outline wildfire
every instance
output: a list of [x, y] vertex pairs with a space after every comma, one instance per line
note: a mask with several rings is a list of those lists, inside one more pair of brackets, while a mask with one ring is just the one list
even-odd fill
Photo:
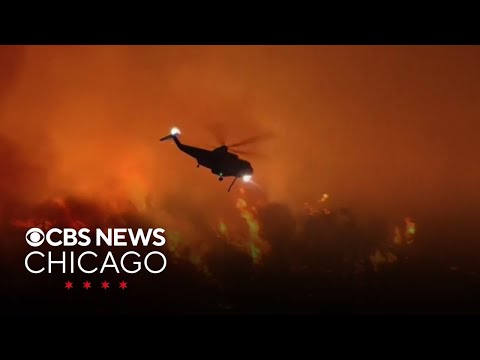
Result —
[[268, 242], [264, 240], [261, 234], [261, 227], [257, 215], [256, 207], [248, 204], [245, 198], [245, 192], [243, 188], [240, 188], [240, 197], [238, 197], [235, 203], [235, 207], [238, 211], [241, 219], [244, 221], [247, 226], [248, 231], [246, 236], [234, 236], [232, 234], [241, 233], [241, 231], [230, 232], [227, 224], [223, 219], [219, 221], [217, 231], [220, 237], [224, 238], [229, 243], [235, 246], [249, 255], [255, 264], [260, 264], [263, 258], [268, 252], [270, 249]]
[[315, 203], [305, 202], [304, 204], [304, 208], [309, 216], [314, 216], [319, 214], [323, 214], [327, 215], [331, 214], [331, 210], [326, 206], [326, 202], [329, 198], [328, 194], [324, 193], [321, 198], [316, 201]]
[[61, 225], [78, 230], [82, 228], [87, 227], [84, 221], [80, 220], [72, 211], [70, 207], [64, 199], [55, 198], [46, 204], [43, 205], [50, 210], [50, 212], [56, 215], [38, 214], [30, 215], [25, 218], [15, 218], [10, 221], [11, 225], [18, 228], [26, 229], [34, 227], [40, 228], [44, 230], [47, 230], [53, 227]]
[[[393, 238], [391, 242], [388, 238], [384, 245], [389, 247], [389, 250], [376, 248], [373, 251], [369, 257], [369, 260], [372, 265], [374, 270], [378, 271], [382, 265], [394, 263], [398, 261], [398, 256], [393, 251], [399, 247], [405, 245], [409, 245], [413, 243], [416, 230], [416, 223], [409, 217], [404, 218], [404, 224], [403, 228], [396, 226], [394, 227]], [[394, 247], [389, 244], [393, 243]]]
[[[208, 256], [216, 244], [208, 240], [216, 236], [250, 257], [255, 265], [261, 264], [272, 248], [268, 241], [276, 241], [275, 232], [268, 240], [264, 237], [269, 235], [269, 222], [262, 223], [258, 216], [256, 204], [262, 212], [264, 207], [260, 200], [252, 200], [247, 196], [255, 196], [240, 187], [238, 195], [230, 206], [233, 212], [228, 218], [224, 212], [216, 224], [206, 217], [207, 223], [202, 220], [197, 222], [195, 217], [184, 216], [182, 207], [176, 212], [155, 207], [144, 199], [143, 189], [139, 186], [139, 195], [137, 203], [130, 206], [117, 206], [117, 199], [123, 199], [125, 203], [131, 201], [132, 192], [123, 197], [117, 196], [107, 197], [103, 202], [98, 199], [53, 198], [42, 204], [23, 209], [13, 218], [9, 219], [9, 224], [17, 228], [25, 229], [36, 227], [46, 230], [53, 227], [87, 228], [120, 225], [127, 228], [131, 224], [156, 224], [166, 229], [167, 247], [173, 257], [178, 260], [189, 262], [203, 274], [209, 275]], [[311, 221], [319, 221], [319, 227], [312, 227], [314, 246], [331, 237], [338, 236], [339, 241], [350, 241], [349, 237], [360, 236], [359, 241], [364, 243], [360, 263], [369, 264], [376, 272], [383, 266], [397, 262], [400, 257], [401, 246], [412, 244], [416, 235], [416, 222], [410, 217], [406, 217], [402, 225], [394, 227], [390, 236], [374, 246], [369, 243], [369, 232], [363, 237], [362, 229], [358, 229], [348, 212], [336, 211], [330, 212], [326, 204], [330, 198], [328, 194], [323, 194], [318, 200], [306, 204], [305, 208], [311, 216], [316, 215]], [[295, 236], [302, 240], [303, 232], [297, 232]], [[334, 221], [322, 222], [322, 216]], [[148, 211], [143, 210], [148, 203]]]
[[218, 230], [220, 235], [228, 239], [228, 230], [227, 226], [224, 221], [220, 221]]
[[47, 220], [44, 220], [31, 218], [29, 219], [15, 219], [11, 220], [11, 225], [17, 228], [25, 229], [34, 228], [34, 227], [39, 228], [43, 230], [45, 230], [49, 229], [53, 227], [53, 223]]
[[166, 231], [165, 235], [167, 240], [166, 245], [171, 254], [176, 260], [180, 260], [188, 262], [195, 266], [198, 270], [208, 276], [210, 275], [207, 267], [204, 261], [206, 254], [210, 251], [209, 244], [198, 240], [198, 234], [194, 226], [187, 221], [170, 216], [167, 212], [162, 211], [154, 217], [154, 222], [161, 225]]
[[396, 226], [394, 230], [394, 237], [393, 241], [395, 245], [408, 245], [413, 244], [416, 233], [416, 223], [409, 217], [404, 218], [404, 224], [403, 228]]
[[198, 248], [192, 249], [191, 245], [179, 231], [169, 231], [168, 239], [166, 243], [169, 250], [176, 259], [181, 259], [185, 260], [189, 262], [193, 265], [201, 272], [209, 278], [211, 274], [207, 266], [204, 261], [204, 258], [208, 251], [208, 248], [200, 246]]
[[405, 218], [405, 230], [404, 234], [406, 241], [407, 244], [409, 244], [413, 243], [415, 234], [416, 232], [416, 224], [410, 217], [406, 217], [408, 218]]
[[375, 249], [373, 253], [369, 256], [370, 263], [372, 264], [374, 271], [379, 271], [382, 265], [388, 264], [395, 263], [398, 259], [396, 255], [391, 251], [389, 250], [385, 250]]

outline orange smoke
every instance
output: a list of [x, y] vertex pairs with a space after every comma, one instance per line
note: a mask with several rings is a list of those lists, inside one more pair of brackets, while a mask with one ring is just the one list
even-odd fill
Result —
[[[0, 152], [2, 163], [0, 178], [0, 219], [17, 227], [34, 225], [51, 226], [60, 219], [69, 226], [95, 223], [126, 222], [124, 214], [133, 214], [132, 220], [139, 223], [147, 222], [166, 229], [167, 245], [176, 256], [200, 265], [213, 246], [218, 234], [247, 254], [257, 263], [264, 259], [275, 235], [267, 235], [250, 200], [241, 191], [238, 200], [207, 169], [196, 169], [195, 161], [177, 150], [174, 144], [159, 143], [159, 138], [167, 134], [173, 125], [182, 129], [182, 142], [211, 149], [218, 144], [205, 128], [212, 122], [220, 123], [228, 130], [227, 141], [232, 142], [257, 134], [259, 130], [271, 130], [279, 135], [260, 151], [269, 155], [265, 160], [247, 157], [255, 169], [255, 181], [260, 184], [270, 202], [278, 202], [294, 208], [309, 198], [305, 206], [309, 215], [334, 215], [329, 196], [318, 191], [332, 191], [336, 203], [362, 210], [368, 208], [382, 215], [387, 212], [419, 214], [416, 210], [457, 211], [457, 197], [478, 199], [478, 172], [474, 166], [478, 145], [475, 103], [466, 101], [476, 96], [480, 82], [473, 82], [468, 72], [477, 73], [478, 51], [472, 48], [372, 47], [232, 47], [27, 46], [23, 47], [0, 47]], [[416, 241], [416, 223], [407, 218], [386, 241], [397, 258], [397, 247]], [[71, 198], [94, 204], [87, 207], [91, 214], [78, 214], [84, 210], [69, 202]], [[372, 259], [393, 258], [372, 246]], [[450, 89], [454, 79], [456, 94], [462, 94], [460, 107]], [[13, 215], [12, 204], [32, 211]], [[48, 204], [47, 215], [34, 209], [39, 203]], [[455, 126], [451, 127], [451, 114], [456, 114]], [[171, 195], [179, 197], [167, 206]], [[216, 229], [217, 219], [223, 219], [221, 227]], [[429, 116], [436, 118], [433, 129]], [[418, 62], [418, 58], [436, 60]], [[405, 177], [406, 165], [411, 176]], [[373, 76], [370, 67], [378, 70]]]

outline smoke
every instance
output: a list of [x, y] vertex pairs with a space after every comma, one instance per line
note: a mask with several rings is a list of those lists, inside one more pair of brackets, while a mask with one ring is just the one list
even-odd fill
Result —
[[[219, 191], [220, 186], [208, 172], [200, 170], [192, 176], [194, 162], [169, 145], [157, 141], [175, 125], [182, 129], [182, 140], [193, 145], [214, 147], [222, 140], [231, 143], [271, 130], [276, 138], [252, 148], [268, 155], [266, 159], [251, 157], [255, 172], [255, 181], [272, 200], [295, 206], [326, 192], [335, 194], [339, 205], [396, 217], [409, 213], [427, 215], [444, 211], [456, 212], [475, 209], [479, 175], [474, 169], [475, 138], [478, 110], [473, 101], [479, 74], [474, 60], [479, 52], [472, 47], [219, 47], [37, 46], [33, 47], [1, 47], [2, 82], [0, 93], [1, 132], [15, 142], [28, 146], [28, 157], [34, 157], [47, 146], [55, 160], [43, 157], [56, 192], [103, 195], [113, 191], [126, 192], [138, 199], [147, 196], [160, 197], [169, 192], [189, 191], [197, 197]], [[227, 201], [226, 197], [211, 201], [210, 208]], [[432, 67], [428, 61], [418, 62], [417, 58], [432, 59]]]
[[[476, 135], [478, 128], [478, 48], [384, 47], [128, 47], [50, 46], [20, 47], [1, 46], [0, 51], [0, 155], [1, 162], [0, 183], [1, 247], [3, 264], [17, 264], [23, 252], [23, 228], [33, 223], [45, 226], [60, 225], [165, 227], [170, 255], [178, 260], [183, 274], [202, 274], [194, 281], [218, 281], [237, 302], [246, 294], [230, 284], [258, 289], [280, 278], [307, 296], [318, 279], [354, 281], [368, 273], [381, 273], [396, 266], [402, 268], [410, 255], [450, 254], [452, 249], [473, 254], [478, 225], [472, 220], [479, 203]], [[182, 130], [182, 142], [211, 149], [222, 141], [233, 143], [268, 131], [277, 134], [272, 140], [247, 148], [267, 154], [266, 158], [248, 158], [253, 164], [255, 186], [234, 187], [228, 194], [227, 185], [175, 148], [174, 144], [157, 141], [176, 125]], [[309, 212], [304, 212], [304, 202], [308, 202]], [[419, 224], [412, 235], [412, 223]]]

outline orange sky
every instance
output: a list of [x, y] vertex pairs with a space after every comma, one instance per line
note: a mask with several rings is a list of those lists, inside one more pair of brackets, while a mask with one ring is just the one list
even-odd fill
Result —
[[[214, 136], [205, 129], [212, 123], [219, 123], [228, 130], [227, 142], [234, 142], [266, 130], [277, 133], [274, 139], [253, 148], [267, 155], [262, 159], [251, 158], [256, 181], [270, 200], [296, 204], [329, 193], [332, 203], [401, 216], [418, 213], [478, 208], [480, 175], [478, 164], [480, 124], [480, 48], [453, 46], [207, 46], [81, 46], [15, 47], [0, 47], [0, 139], [15, 147], [21, 160], [8, 160], [5, 154], [1, 191], [30, 199], [74, 193], [104, 196], [123, 194], [141, 207], [147, 199], [158, 202], [168, 194], [181, 192], [195, 206], [223, 207], [232, 195], [226, 191], [230, 181], [220, 183], [207, 169], [197, 169], [195, 161], [180, 152], [171, 144], [157, 141], [175, 125], [182, 130], [181, 140], [192, 145], [211, 147], [217, 145]], [[31, 174], [38, 169], [38, 177]]]

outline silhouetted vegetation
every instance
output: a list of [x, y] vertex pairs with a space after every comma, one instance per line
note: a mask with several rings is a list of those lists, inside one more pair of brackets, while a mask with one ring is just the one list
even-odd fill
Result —
[[[24, 232], [3, 218], [1, 272], [12, 276], [3, 279], [2, 296], [2, 313], [60, 313], [64, 312], [97, 313], [309, 313], [416, 312], [479, 312], [480, 281], [472, 263], [467, 270], [465, 262], [452, 267], [454, 260], [446, 247], [442, 248], [441, 233], [422, 233], [408, 246], [394, 245], [392, 224], [380, 218], [360, 223], [350, 209], [331, 210], [327, 213], [307, 214], [294, 214], [286, 205], [270, 203], [257, 210], [263, 238], [270, 244], [271, 249], [260, 264], [255, 264], [248, 254], [227, 242], [203, 223], [198, 226], [200, 239], [209, 244], [210, 249], [199, 263], [167, 252], [168, 263], [167, 270], [160, 275], [147, 274], [91, 275], [93, 281], [103, 281], [104, 276], [113, 282], [125, 279], [130, 283], [128, 291], [107, 295], [96, 287], [88, 293], [77, 288], [75, 294], [65, 291], [61, 285], [64, 275], [33, 275], [26, 272], [23, 266], [23, 259], [29, 249], [12, 244], [11, 238], [22, 242]], [[75, 212], [76, 218], [88, 223], [90, 227], [104, 225], [128, 227], [147, 227], [153, 225], [132, 210], [120, 216], [105, 217], [94, 204], [66, 198], [62, 205]], [[55, 204], [33, 209], [12, 208], [12, 216], [40, 214], [57, 219], [57, 225], [65, 225], [70, 221]], [[66, 276], [79, 287], [86, 275], [78, 273]], [[190, 255], [195, 255], [195, 249], [190, 249]], [[192, 217], [202, 223], [201, 217], [196, 217]]]

